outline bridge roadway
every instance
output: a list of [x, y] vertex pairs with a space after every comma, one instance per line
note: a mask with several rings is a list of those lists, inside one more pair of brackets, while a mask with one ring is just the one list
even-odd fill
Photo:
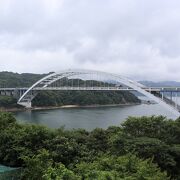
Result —
[[[53, 91], [68, 90], [78, 90], [82, 91], [86, 90], [86, 91], [90, 90], [99, 91], [131, 91], [135, 91], [135, 90], [131, 88], [122, 87], [116, 86], [118, 87], [72, 87], [69, 86], [65, 87], [36, 87], [32, 89], [35, 91], [45, 91], [49, 90]], [[143, 89], [149, 92], [180, 92], [180, 87], [145, 87], [141, 89]], [[7, 91], [5, 92], [14, 91], [25, 91], [29, 89], [28, 87], [24, 87], [22, 88], [0, 88], [0, 91]]]

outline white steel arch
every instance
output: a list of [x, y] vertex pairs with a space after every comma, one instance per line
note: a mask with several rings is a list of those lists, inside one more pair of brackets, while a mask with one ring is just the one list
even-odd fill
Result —
[[29, 107], [30, 109], [31, 105], [31, 102], [34, 97], [35, 96], [31, 94], [32, 90], [40, 85], [43, 88], [45, 88], [55, 82], [65, 77], [67, 78], [70, 77], [79, 75], [94, 74], [98, 75], [103, 76], [111, 77], [112, 78], [118, 82], [125, 85], [142, 94], [154, 101], [173, 113], [175, 115], [179, 118], [180, 114], [178, 110], [174, 107], [168, 104], [161, 99], [148, 92], [143, 89], [145, 86], [135, 81], [133, 81], [127, 78], [116, 74], [98, 71], [92, 70], [73, 69], [69, 69], [67, 70], [66, 70], [50, 74], [43, 78], [38, 81], [34, 84], [22, 95], [18, 101], [18, 104], [22, 105], [28, 108]]

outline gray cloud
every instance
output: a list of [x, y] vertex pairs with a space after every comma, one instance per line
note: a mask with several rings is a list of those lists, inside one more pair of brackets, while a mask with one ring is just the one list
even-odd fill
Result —
[[0, 71], [6, 70], [20, 72], [29, 72], [42, 73], [52, 71], [56, 71], [68, 68], [83, 68], [101, 70], [125, 75], [137, 80], [175, 80], [180, 81], [180, 31], [180, 2], [176, 0], [169, 1], [157, 0], [146, 1], [142, 0], [68, 0], [33, 0], [29, 1], [17, 0], [0, 0]]

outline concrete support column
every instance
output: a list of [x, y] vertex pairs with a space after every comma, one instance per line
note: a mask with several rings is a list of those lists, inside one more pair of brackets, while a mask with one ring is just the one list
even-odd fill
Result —
[[178, 95], [178, 91], [176, 87], [176, 91], [175, 102], [175, 106], [177, 110], [178, 101], [177, 103]]
[[162, 92], [162, 96], [161, 97], [163, 101], [164, 99], [164, 92]]
[[32, 107], [32, 103], [30, 102], [18, 102], [17, 104], [21, 105], [27, 108], [28, 109]]

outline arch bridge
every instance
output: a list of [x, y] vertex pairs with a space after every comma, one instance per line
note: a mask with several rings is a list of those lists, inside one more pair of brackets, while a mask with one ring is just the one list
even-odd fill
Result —
[[41, 79], [34, 84], [29, 88], [22, 89], [18, 103], [19, 104], [27, 108], [31, 108], [31, 103], [39, 91], [50, 90], [60, 90], [67, 91], [71, 90], [90, 91], [136, 91], [154, 101], [173, 113], [175, 115], [178, 117], [180, 116], [179, 109], [180, 111], [180, 106], [171, 99], [165, 97], [163, 92], [167, 92], [176, 93], [177, 97], [177, 93], [180, 89], [176, 88], [150, 88], [143, 85], [137, 82], [131, 80], [125, 77], [115, 74], [98, 71], [90, 70], [72, 69], [62, 71], [53, 73]]

